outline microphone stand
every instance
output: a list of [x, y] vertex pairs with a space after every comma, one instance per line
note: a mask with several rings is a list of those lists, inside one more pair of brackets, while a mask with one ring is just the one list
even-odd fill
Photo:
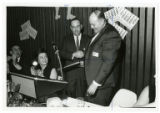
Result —
[[55, 53], [57, 57], [59, 64], [60, 68], [60, 72], [62, 79], [63, 80], [64, 80], [64, 76], [63, 72], [62, 65], [59, 53], [58, 47], [55, 45], [53, 45], [53, 49], [55, 50]]

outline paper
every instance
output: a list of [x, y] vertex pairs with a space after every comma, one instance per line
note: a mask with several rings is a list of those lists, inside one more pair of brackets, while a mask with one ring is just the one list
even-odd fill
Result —
[[30, 25], [27, 29], [29, 35], [35, 40], [37, 35], [37, 31], [31, 26]]
[[19, 32], [20, 40], [23, 41], [21, 40], [25, 40], [29, 39], [29, 35], [27, 31], [28, 30], [24, 30], [24, 31]]
[[30, 21], [29, 19], [28, 21], [27, 21], [23, 24], [21, 25], [22, 31], [25, 30], [30, 26], [31, 26]]
[[121, 24], [122, 24], [128, 28], [129, 30], [133, 30], [132, 29], [138, 21], [139, 19], [139, 18], [128, 10], [124, 8], [119, 8], [119, 22], [121, 22]]
[[37, 31], [37, 30], [32, 27], [29, 19], [28, 21], [27, 21], [23, 24], [21, 26], [22, 30], [19, 34], [20, 36], [20, 40], [24, 40], [29, 39], [29, 36], [35, 40], [38, 32]]
[[118, 13], [119, 15], [118, 7], [114, 8], [104, 13], [106, 19], [109, 19], [113, 21], [111, 22], [114, 22], [118, 21]]
[[119, 22], [128, 29], [131, 30], [132, 30], [136, 23], [138, 22], [139, 18], [128, 10], [122, 7], [117, 7], [113, 8], [110, 10], [104, 13], [105, 17], [108, 21], [108, 23], [109, 23], [116, 28], [123, 40], [124, 38], [128, 32], [117, 24], [115, 23], [118, 22]]
[[117, 24], [113, 22], [111, 21], [113, 20], [108, 20], [108, 24], [109, 22], [112, 26], [116, 27], [115, 28], [119, 33], [122, 39], [125, 39], [123, 38], [127, 35], [128, 31], [127, 31], [121, 27]]
[[126, 27], [128, 28], [126, 29], [132, 30], [136, 23], [138, 22], [139, 18], [128, 10], [122, 7], [116, 7], [104, 13], [105, 14], [105, 18], [112, 21], [112, 23], [114, 23], [118, 21], [119, 22]]

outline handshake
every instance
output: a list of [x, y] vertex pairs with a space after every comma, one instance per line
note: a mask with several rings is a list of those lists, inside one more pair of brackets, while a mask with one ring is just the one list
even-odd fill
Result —
[[80, 50], [75, 52], [72, 54], [72, 60], [75, 58], [83, 58], [84, 56], [84, 52]]

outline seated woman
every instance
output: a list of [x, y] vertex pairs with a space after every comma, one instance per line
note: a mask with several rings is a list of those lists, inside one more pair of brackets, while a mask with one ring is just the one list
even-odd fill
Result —
[[42, 49], [38, 52], [37, 61], [38, 61], [38, 65], [36, 67], [34, 66], [31, 67], [31, 74], [35, 76], [38, 76], [43, 77], [49, 79], [57, 79], [58, 75], [57, 77], [57, 73], [55, 69], [55, 68], [52, 67], [48, 60], [48, 56], [46, 52]]
[[[40, 49], [38, 53], [37, 59], [38, 63], [38, 65], [36, 66], [32, 66], [31, 69], [31, 74], [35, 76], [43, 77], [49, 79], [56, 79], [60, 80], [60, 77], [58, 77], [55, 67], [54, 69], [53, 66], [49, 63], [49, 59], [47, 54], [45, 50], [44, 49]], [[47, 98], [55, 97], [60, 99], [61, 98], [65, 98], [65, 96], [64, 91], [59, 91], [55, 93], [54, 93], [38, 99], [38, 102], [45, 102], [49, 99]]]

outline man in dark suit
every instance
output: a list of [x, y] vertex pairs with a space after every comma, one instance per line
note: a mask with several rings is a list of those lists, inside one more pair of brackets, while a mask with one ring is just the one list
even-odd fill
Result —
[[15, 44], [15, 45], [12, 46], [9, 52], [11, 56], [7, 56], [7, 79], [11, 79], [10, 76], [9, 72], [11, 72], [23, 74], [29, 74], [29, 67], [25, 61], [24, 62], [24, 58], [22, 58], [22, 51], [20, 47], [20, 46]]
[[80, 22], [81, 21], [76, 18], [72, 20], [71, 19], [70, 27], [72, 34], [68, 36], [64, 37], [62, 51], [61, 49], [60, 54], [62, 58], [65, 62], [65, 66], [66, 65], [72, 64], [78, 61], [82, 62], [81, 63], [81, 65], [78, 65], [74, 67], [69, 69], [70, 70], [66, 70], [66, 75], [65, 77], [68, 82], [69, 82], [68, 86], [67, 91], [68, 96], [75, 98], [80, 97], [84, 97], [86, 90], [86, 81], [84, 69], [84, 53], [86, 49], [87, 44], [89, 43], [89, 39], [87, 35], [82, 34], [81, 29], [82, 31], [82, 26]]
[[90, 43], [87, 50], [86, 49], [85, 60], [85, 72], [88, 85], [86, 100], [90, 102], [106, 106], [107, 104], [108, 106], [112, 98], [114, 89], [116, 83], [115, 78], [117, 77], [118, 73], [119, 58], [119, 54], [121, 47], [121, 38], [119, 34], [115, 28], [107, 23], [103, 12], [97, 10], [90, 14], [89, 20], [91, 27], [94, 31], [95, 34]]

